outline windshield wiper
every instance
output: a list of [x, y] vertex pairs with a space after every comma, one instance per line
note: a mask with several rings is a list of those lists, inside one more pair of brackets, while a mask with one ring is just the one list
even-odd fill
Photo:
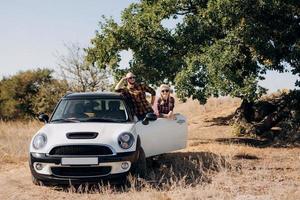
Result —
[[81, 121], [75, 118], [59, 118], [61, 119], [55, 119], [50, 121], [53, 122], [73, 122], [76, 123]]
[[119, 120], [111, 118], [89, 118], [91, 119], [86, 119], [85, 122], [125, 122], [125, 120]]

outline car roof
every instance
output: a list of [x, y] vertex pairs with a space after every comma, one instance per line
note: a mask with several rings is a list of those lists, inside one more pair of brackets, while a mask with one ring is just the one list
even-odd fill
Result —
[[114, 99], [124, 99], [124, 98], [120, 93], [112, 92], [83, 92], [79, 93], [68, 93], [62, 98], [67, 99], [73, 99], [90, 98], [97, 98]]

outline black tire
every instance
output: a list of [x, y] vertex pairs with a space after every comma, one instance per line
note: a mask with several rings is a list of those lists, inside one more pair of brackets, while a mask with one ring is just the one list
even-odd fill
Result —
[[32, 176], [32, 183], [35, 185], [40, 185], [38, 186], [44, 185], [43, 182], [37, 179], [32, 175], [31, 178]]
[[145, 155], [144, 150], [140, 147], [139, 146], [138, 153], [138, 158], [136, 162], [132, 164], [132, 166], [131, 171], [132, 175], [137, 176], [135, 177], [145, 178], [147, 173], [147, 167]]
[[160, 157], [162, 155], [157, 155], [159, 156], [154, 156], [147, 158], [146, 159], [148, 169], [154, 170], [152, 169], [156, 168], [159, 168], [160, 166], [160, 161], [159, 163]]

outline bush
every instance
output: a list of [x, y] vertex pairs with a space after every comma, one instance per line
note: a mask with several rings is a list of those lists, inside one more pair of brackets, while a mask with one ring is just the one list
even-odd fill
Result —
[[33, 111], [36, 113], [44, 113], [51, 114], [59, 100], [62, 97], [67, 93], [68, 89], [68, 85], [66, 81], [56, 80], [52, 80], [50, 84], [44, 84], [40, 89], [36, 96], [34, 97], [33, 102]]
[[55, 105], [59, 96], [67, 91], [67, 86], [64, 82], [53, 79], [52, 76], [53, 71], [48, 69], [38, 69], [36, 70], [29, 70], [24, 72], [20, 72], [14, 76], [8, 77], [3, 78], [0, 82], [0, 119], [3, 120], [26, 119], [32, 118], [36, 116], [36, 112], [49, 112]]

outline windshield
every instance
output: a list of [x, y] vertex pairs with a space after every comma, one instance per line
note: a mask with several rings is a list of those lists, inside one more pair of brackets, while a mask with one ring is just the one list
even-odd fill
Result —
[[87, 98], [89, 99], [63, 99], [59, 104], [52, 117], [51, 122], [57, 122], [55, 123], [64, 122], [120, 122], [124, 122], [128, 121], [128, 114], [123, 100], [115, 99], [93, 99]]

